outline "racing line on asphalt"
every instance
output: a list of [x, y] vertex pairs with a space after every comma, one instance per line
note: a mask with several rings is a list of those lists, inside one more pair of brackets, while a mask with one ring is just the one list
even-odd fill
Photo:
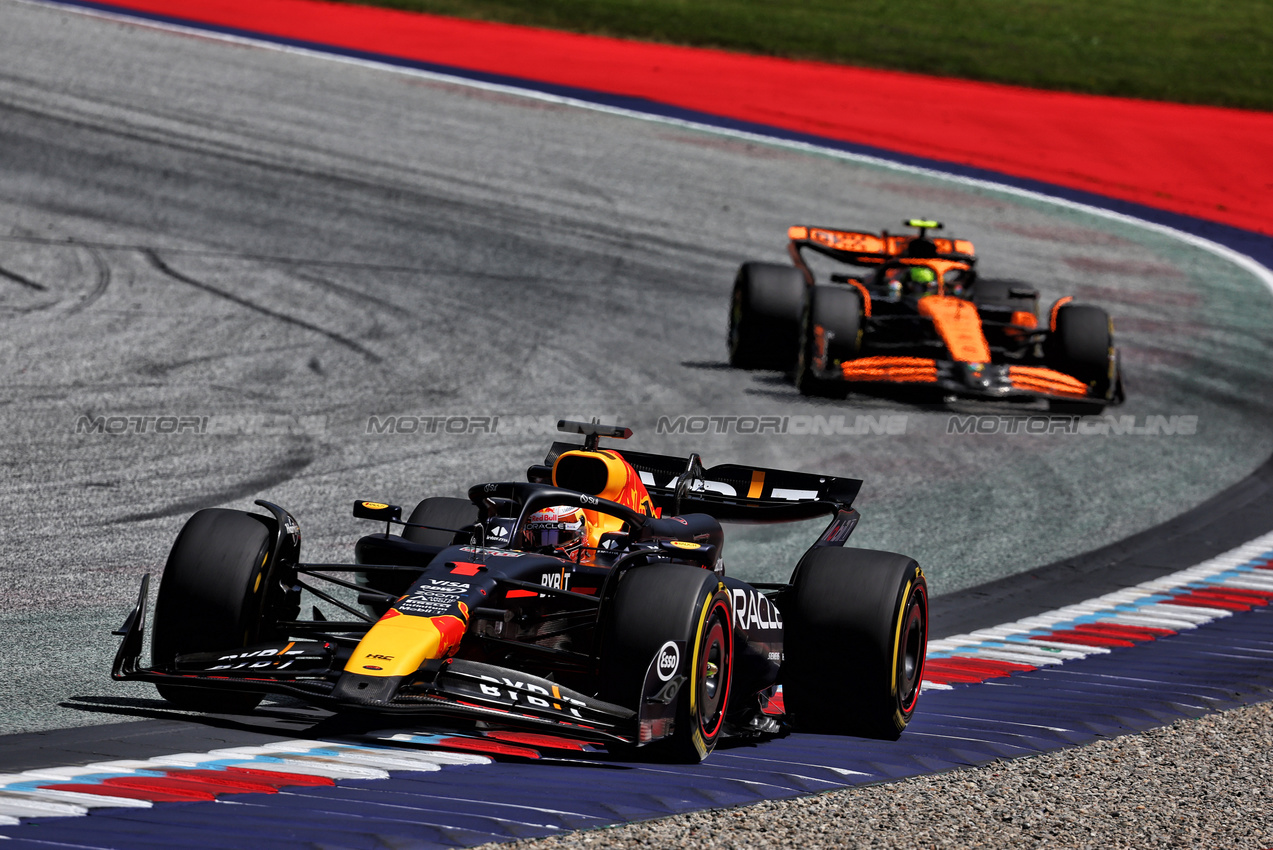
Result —
[[[224, 744], [198, 752], [64, 766], [47, 764], [0, 777], [0, 836], [15, 846], [123, 847], [224, 846], [250, 841], [288, 848], [334, 841], [354, 848], [407, 839], [417, 846], [453, 846], [557, 832], [867, 784], [1053, 750], [1271, 698], [1273, 688], [1273, 535], [1267, 534], [1182, 571], [1019, 622], [931, 641], [923, 708], [897, 743], [799, 734], [755, 745], [723, 746], [703, 765], [677, 767], [612, 762], [588, 748], [543, 736], [472, 737], [409, 729], [378, 733], [378, 737], [301, 741], [224, 732]], [[677, 120], [847, 151], [1010, 185], [1128, 214], [1226, 245], [1266, 264], [1273, 262], [1273, 242], [1258, 234], [1056, 186], [950, 165], [663, 105], [434, 65], [423, 70], [484, 82], [512, 85]], [[427, 62], [377, 55], [373, 61], [420, 69]], [[296, 41], [272, 34], [264, 40], [298, 47]], [[119, 10], [102, 4], [71, 3], [86, 8]], [[206, 4], [222, 12], [234, 3]], [[359, 51], [332, 49], [348, 59]], [[306, 42], [305, 50], [330, 49]]]

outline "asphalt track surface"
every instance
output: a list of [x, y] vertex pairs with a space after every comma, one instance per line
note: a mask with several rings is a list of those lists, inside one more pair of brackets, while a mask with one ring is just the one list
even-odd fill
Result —
[[[110, 629], [119, 623], [141, 572], [157, 572], [181, 521], [200, 506], [248, 507], [258, 495], [286, 505], [302, 520], [309, 559], [345, 559], [364, 528], [347, 515], [351, 499], [371, 496], [409, 505], [425, 495], [458, 493], [475, 481], [517, 477], [552, 438], [520, 427], [565, 415], [615, 418], [636, 429], [634, 448], [853, 475], [865, 479], [856, 544], [916, 555], [942, 595], [1106, 545], [1181, 513], [1248, 474], [1273, 451], [1267, 367], [1273, 299], [1249, 271], [1160, 233], [990, 189], [405, 75], [105, 21], [9, 0], [0, 4], [0, 341], [6, 368], [1, 442], [7, 473], [3, 505], [2, 732], [124, 721], [150, 691], [109, 683]], [[725, 300], [739, 259], [782, 259], [785, 226], [800, 222], [886, 227], [911, 214], [935, 215], [978, 244], [987, 274], [1032, 280], [1049, 300], [1070, 293], [1105, 305], [1115, 315], [1132, 397], [1119, 416], [1198, 416], [1193, 435], [948, 435], [951, 410], [923, 410], [883, 398], [826, 407], [803, 400], [780, 376], [724, 369]], [[658, 418], [682, 416], [905, 416], [905, 433], [837, 436], [656, 435]], [[733, 573], [756, 579], [786, 578], [800, 539], [747, 532], [727, 554]], [[498, 435], [367, 434], [368, 417], [501, 416]], [[99, 416], [209, 417], [210, 434], [86, 433], [81, 423]], [[73, 696], [92, 696], [104, 710], [55, 707]], [[997, 414], [1004, 410], [971, 405], [958, 411]]]
[[1045, 181], [1054, 195], [1058, 186], [1068, 187], [1067, 196], [1095, 193], [1098, 206], [1139, 207], [1132, 214], [1160, 220], [1168, 210], [1240, 229], [1273, 235], [1267, 192], [1273, 188], [1273, 162], [1257, 140], [1273, 135], [1273, 113], [1041, 91], [1020, 87], [586, 35], [315, 0], [62, 0], [66, 4], [192, 23], [199, 29], [267, 37], [290, 45], [363, 58], [375, 57], [462, 72], [478, 79], [573, 94], [638, 111], [706, 115], [733, 127], [751, 126], [768, 136], [787, 132], [834, 140], [891, 160], [921, 158], [942, 161], [942, 170], [966, 173], [987, 168], [996, 182]]

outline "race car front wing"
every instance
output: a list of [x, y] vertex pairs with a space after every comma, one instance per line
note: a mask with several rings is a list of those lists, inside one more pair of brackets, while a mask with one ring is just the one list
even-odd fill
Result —
[[122, 627], [113, 633], [122, 638], [111, 672], [115, 680], [137, 680], [216, 690], [252, 691], [293, 696], [318, 707], [336, 711], [355, 711], [396, 715], [422, 715], [489, 722], [502, 726], [543, 731], [599, 743], [635, 743], [638, 739], [637, 712], [566, 688], [545, 678], [489, 664], [453, 658], [430, 661], [409, 677], [373, 677], [342, 671], [334, 643], [314, 640], [275, 642], [218, 653], [198, 653], [177, 656], [171, 669], [147, 668], [139, 663], [143, 646], [149, 575], [142, 579], [138, 600]]
[[1074, 377], [1046, 367], [1005, 364], [958, 362], [916, 357], [888, 356], [870, 356], [844, 362], [835, 367], [815, 371], [818, 377], [825, 380], [839, 380], [851, 383], [868, 383], [927, 385], [958, 395], [988, 398], [1019, 398], [1038, 397], [1080, 399], [1093, 398], [1092, 391], [1087, 384]]

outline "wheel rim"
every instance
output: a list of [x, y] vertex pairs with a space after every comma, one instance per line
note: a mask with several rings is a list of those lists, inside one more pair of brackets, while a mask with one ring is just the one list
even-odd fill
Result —
[[899, 638], [900, 642], [896, 674], [898, 705], [903, 715], [908, 716], [913, 712], [922, 679], [926, 647], [927, 615], [926, 592], [920, 585], [913, 590], [905, 608]]
[[700, 647], [698, 662], [697, 701], [697, 721], [705, 739], [710, 740], [717, 735], [723, 723], [730, 687], [732, 667], [732, 636], [729, 629], [728, 608], [718, 601], [709, 616], [708, 626]]

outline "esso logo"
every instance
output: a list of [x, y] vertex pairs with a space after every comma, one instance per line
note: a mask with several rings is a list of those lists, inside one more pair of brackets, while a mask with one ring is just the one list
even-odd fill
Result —
[[656, 660], [656, 671], [659, 679], [666, 682], [671, 679], [679, 668], [680, 660], [679, 650], [675, 642], [669, 641], [660, 648]]

